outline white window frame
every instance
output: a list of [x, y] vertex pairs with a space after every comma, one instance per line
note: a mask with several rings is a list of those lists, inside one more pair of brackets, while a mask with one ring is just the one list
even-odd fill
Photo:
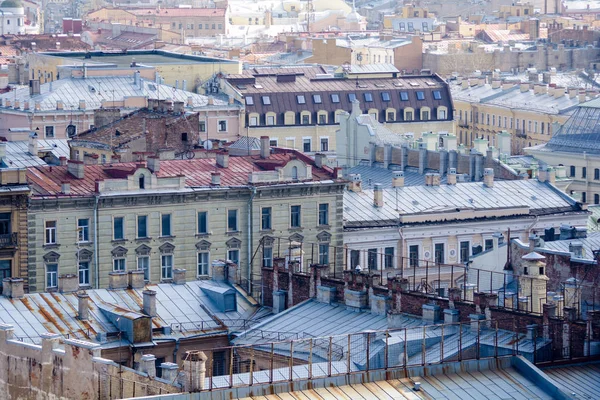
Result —
[[[197, 253], [197, 276], [200, 277], [205, 277], [210, 275], [210, 252], [208, 251], [201, 251]], [[205, 260], [201, 260], [201, 257], [205, 258]]]
[[[196, 220], [197, 226], [196, 233], [199, 235], [205, 235], [209, 234], [210, 230], [209, 223], [209, 211], [205, 210], [197, 210], [196, 215]], [[199, 214], [201, 213], [205, 213], [206, 225], [205, 223], [206, 227], [205, 232], [200, 232], [200, 227]]]
[[[239, 222], [240, 224], [239, 217], [239, 209], [227, 209], [226, 220], [226, 231], [229, 232], [238, 232], [239, 230]], [[229, 212], [231, 211], [235, 211], [236, 213], [236, 225], [234, 230], [230, 229], [229, 218]]]
[[[78, 218], [77, 221], [77, 239], [78, 243], [88, 243], [89, 241], [90, 219], [88, 218]], [[80, 226], [79, 223], [82, 220], [87, 220], [87, 225], [83, 226]], [[85, 230], [86, 234], [83, 233]], [[82, 229], [85, 228], [87, 229]]]
[[[53, 245], [57, 243], [57, 224], [58, 226], [57, 220], [48, 220], [44, 221], [45, 230], [44, 243], [46, 245]], [[54, 227], [48, 227], [48, 223], [50, 223], [52, 222], [54, 223]], [[48, 239], [50, 235], [51, 240], [48, 240]]]
[[[52, 262], [54, 263], [46, 263], [45, 266], [45, 283], [46, 289], [50, 289], [57, 288], [58, 286], [58, 278], [59, 266], [57, 262]], [[56, 271], [54, 272], [49, 272], [48, 269], [49, 266], [56, 266]], [[50, 281], [52, 281], [52, 285], [51, 283]], [[50, 279], [48, 278], [53, 277]]]
[[[329, 151], [330, 146], [328, 145], [330, 144], [329, 137], [327, 136], [322, 136], [319, 138], [320, 150], [321, 151]], [[327, 150], [323, 150], [323, 140], [325, 140], [327, 144]]]
[[[227, 254], [227, 260], [229, 260], [237, 264], [239, 264], [241, 252], [240, 253], [240, 249], [236, 248], [237, 249], [228, 249]], [[233, 252], [237, 252], [237, 260], [233, 257], [231, 257], [232, 253], [235, 253]]]
[[[125, 240], [125, 217], [123, 216], [113, 216], [113, 222], [112, 226], [113, 230], [113, 240]], [[121, 238], [117, 238], [115, 234], [116, 232], [115, 220], [120, 218], [122, 221], [122, 228], [121, 226], [122, 232], [122, 236]]]
[[[78, 276], [79, 286], [89, 286], [90, 284], [90, 262], [88, 261], [79, 261], [78, 270]], [[82, 279], [82, 271], [87, 271], [87, 279]], [[82, 264], [87, 264], [87, 268], [83, 269], [81, 268]]]
[[113, 258], [113, 272], [122, 271], [127, 271], [126, 264], [127, 264], [126, 259], [125, 257], [119, 257], [117, 258]]
[[[137, 270], [140, 270], [144, 271], [144, 277], [145, 281], [150, 281], [150, 256], [148, 255], [141, 255], [137, 256], [136, 261]], [[140, 260], [147, 260], [147, 268], [144, 268], [143, 264], [142, 267], [140, 264]]]
[[[161, 280], [163, 280], [172, 279], [173, 275], [174, 261], [174, 255], [172, 254], [161, 254]], [[165, 273], [166, 271], [170, 271], [170, 276], [166, 276]], [[170, 265], [168, 265], [164, 262], [167, 260], [170, 260]]]
[[[228, 120], [218, 120], [217, 123], [217, 131], [220, 132], [228, 132]], [[224, 126], [225, 130], [221, 129], [222, 123], [224, 123]]]
[[[44, 128], [44, 138], [47, 139], [52, 139], [56, 138], [56, 129], [54, 125], [45, 125]], [[48, 136], [47, 132], [47, 128], [52, 128], [52, 136]]]

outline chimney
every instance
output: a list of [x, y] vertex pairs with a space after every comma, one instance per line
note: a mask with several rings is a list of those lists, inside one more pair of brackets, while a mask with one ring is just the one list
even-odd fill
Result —
[[127, 272], [121, 271], [113, 271], [109, 273], [109, 289], [113, 290], [124, 289], [128, 288], [128, 277]]
[[183, 362], [183, 389], [187, 392], [198, 392], [205, 389], [206, 365], [207, 357], [204, 352], [196, 350], [190, 350], [186, 352]]
[[62, 100], [57, 100], [56, 103], [56, 109], [59, 110], [63, 110], [64, 108], [64, 104]]
[[27, 100], [24, 101], [23, 109], [26, 110], [30, 110], [30, 102]]
[[214, 105], [214, 98], [212, 96], [208, 96], [208, 105]]
[[139, 289], [144, 288], [145, 285], [144, 272], [143, 270], [131, 270], [129, 271], [128, 272], [128, 287], [132, 289]]
[[504, 81], [502, 84], [502, 90], [508, 90], [514, 87], [516, 85], [512, 82], [508, 81]]
[[525, 92], [529, 91], [529, 83], [521, 83], [520, 86], [520, 90], [521, 92]]
[[269, 136], [261, 136], [260, 139], [260, 157], [263, 159], [267, 159], [270, 155], [270, 140]]
[[60, 166], [66, 166], [67, 164], [67, 158], [64, 156], [60, 156], [59, 159]]
[[85, 321], [89, 319], [89, 295], [85, 292], [80, 292], [77, 294], [78, 302], [78, 319], [82, 321]]
[[321, 153], [316, 153], [315, 156], [315, 166], [318, 168], [322, 168], [327, 165], [327, 157], [325, 154]]
[[142, 354], [139, 365], [139, 371], [148, 375], [148, 377], [154, 379], [156, 376], [156, 357], [151, 354]]
[[23, 285], [24, 283], [23, 279], [19, 278], [4, 278], [2, 282], [3, 286], [3, 296], [14, 299], [20, 299], [24, 297], [24, 289]]
[[15, 109], [19, 109], [20, 107], [20, 100], [16, 99], [15, 99], [13, 107]]
[[174, 268], [173, 271], [173, 282], [171, 282], [175, 285], [182, 285], [186, 284], [186, 269], [180, 268]]
[[425, 185], [428, 186], [440, 186], [441, 179], [440, 174], [436, 173], [429, 173], [425, 174]]
[[70, 193], [70, 183], [67, 181], [63, 181], [61, 185], [61, 192], [62, 194], [69, 195]]
[[174, 104], [174, 113], [179, 114], [183, 114], [184, 112], [184, 102], [180, 101], [175, 101]]
[[229, 155], [226, 151], [222, 151], [216, 154], [216, 163], [218, 167], [223, 168], [228, 168], [229, 162]]
[[405, 181], [405, 176], [404, 171], [393, 171], [392, 178], [392, 187], [404, 187]]
[[554, 92], [554, 96], [557, 100], [558, 99], [564, 96], [565, 92], [564, 88], [556, 86]]
[[67, 164], [67, 171], [73, 176], [78, 179], [83, 179], [85, 175], [85, 166], [83, 162], [84, 161], [69, 160]]
[[152, 290], [145, 290], [141, 293], [143, 293], [143, 313], [152, 317], [156, 317], [157, 313], [156, 312], [156, 291]]
[[457, 181], [457, 179], [456, 168], [450, 168], [448, 173], [447, 176], [447, 184], [450, 185], [456, 185]]
[[354, 290], [344, 289], [344, 295], [345, 305], [349, 308], [358, 310], [367, 308], [368, 302], [368, 297], [367, 291], [363, 290]]
[[494, 184], [494, 172], [493, 168], [485, 168], [484, 171], [484, 176], [483, 178], [485, 187], [492, 188]]
[[569, 98], [572, 99], [576, 97], [577, 97], [578, 93], [578, 88], [569, 88], [568, 91]]
[[28, 147], [28, 152], [33, 156], [38, 156], [38, 149], [37, 134], [32, 134], [34, 135], [29, 136]]
[[193, 98], [192, 96], [188, 96], [187, 99], [187, 106], [191, 108], [193, 108], [194, 104]]
[[85, 110], [86, 108], [86, 101], [84, 100], [79, 100], [79, 109], [81, 110]]
[[383, 193], [382, 185], [379, 183], [375, 183], [374, 186], [374, 206], [379, 208], [383, 207], [384, 204]]
[[182, 89], [183, 91], [187, 91], [187, 80], [182, 80]]
[[211, 175], [211, 185], [216, 186], [220, 186], [221, 178], [221, 174], [218, 172], [212, 172]]
[[585, 91], [579, 91], [578, 96], [578, 102], [581, 103], [585, 102], [586, 100], [586, 95]]
[[362, 191], [362, 186], [361, 175], [359, 174], [350, 174], [349, 176], [350, 180], [348, 188], [348, 190], [357, 193]]
[[494, 79], [493, 81], [492, 79], [492, 87], [493, 89], [497, 89], [501, 87], [501, 80]]
[[156, 156], [149, 156], [147, 159], [147, 167], [152, 173], [156, 173], [159, 172], [160, 168], [160, 158]]
[[569, 243], [569, 252], [572, 253], [574, 258], [582, 258], [584, 255], [583, 243], [580, 241], [574, 241]]

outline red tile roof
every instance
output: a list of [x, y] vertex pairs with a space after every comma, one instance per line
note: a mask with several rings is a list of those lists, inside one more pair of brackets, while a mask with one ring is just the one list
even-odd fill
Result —
[[[334, 172], [330, 167], [317, 168], [311, 158], [294, 150], [282, 149], [275, 149], [266, 161], [259, 156], [241, 157], [229, 157], [229, 168], [221, 168], [216, 165], [216, 159], [208, 158], [185, 160], [164, 160], [160, 162], [160, 169], [157, 174], [158, 178], [184, 176], [186, 180], [186, 186], [191, 187], [211, 186], [211, 172], [221, 172], [221, 186], [248, 186], [248, 174], [252, 172], [272, 170], [276, 167], [285, 165], [289, 161], [295, 158], [312, 165], [313, 181], [328, 180], [334, 179]], [[29, 168], [27, 174], [28, 182], [31, 186], [33, 197], [60, 196], [92, 196], [95, 192], [95, 181], [100, 180], [119, 178], [123, 179], [134, 172], [138, 163], [131, 162], [100, 165], [86, 165], [84, 179], [77, 179], [67, 171], [67, 166], [41, 166]], [[70, 195], [65, 195], [61, 193], [62, 182], [70, 184]]]

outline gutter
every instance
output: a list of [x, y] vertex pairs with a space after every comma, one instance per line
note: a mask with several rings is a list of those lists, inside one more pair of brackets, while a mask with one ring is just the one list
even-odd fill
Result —
[[94, 219], [94, 252], [95, 262], [94, 260], [95, 268], [95, 283], [96, 289], [99, 289], [99, 269], [98, 238], [99, 237], [98, 232], [98, 208], [99, 196], [95, 194]]
[[248, 202], [248, 242], [247, 251], [248, 275], [248, 286], [247, 291], [250, 296], [252, 296], [251, 284], [252, 274], [252, 261], [251, 263], [252, 256], [252, 251], [253, 235], [252, 237], [253, 229], [252, 223], [253, 211], [253, 200], [256, 194], [256, 187], [253, 186], [251, 189], [251, 195]]

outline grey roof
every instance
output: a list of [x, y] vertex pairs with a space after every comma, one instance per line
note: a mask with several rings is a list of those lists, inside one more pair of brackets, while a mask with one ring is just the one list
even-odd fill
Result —
[[377, 207], [373, 205], [373, 190], [365, 190], [357, 193], [349, 191], [344, 192], [344, 218], [345, 224], [398, 220], [398, 215], [453, 211], [457, 208], [478, 210], [517, 207], [525, 206], [530, 208], [530, 215], [537, 215], [568, 211], [578, 209], [575, 200], [551, 185], [534, 180], [513, 180], [511, 181], [495, 181], [493, 187], [489, 188], [478, 182], [460, 183], [453, 185], [427, 186], [423, 185], [384, 189], [384, 207]]
[[[208, 97], [203, 95], [181, 90], [164, 84], [160, 85], [153, 82], [142, 79], [140, 85], [135, 85], [133, 77], [111, 76], [106, 77], [76, 78], [61, 79], [53, 82], [40, 85], [40, 94], [32, 96], [28, 87], [21, 87], [13, 91], [0, 95], [3, 106], [6, 100], [19, 100], [22, 108], [27, 100], [30, 104], [30, 112], [33, 112], [35, 103], [40, 103], [41, 111], [57, 111], [57, 101], [63, 101], [65, 112], [76, 113], [79, 108], [79, 100], [85, 100], [87, 109], [91, 110], [100, 108], [102, 101], [120, 101], [127, 97], [142, 96], [152, 99], [169, 99], [184, 102], [187, 107], [188, 97], [193, 98], [193, 108], [208, 106]], [[229, 102], [215, 97], [214, 106], [227, 106]], [[7, 109], [5, 106], [0, 109]]]
[[[16, 336], [26, 341], [36, 343], [40, 341], [40, 334], [47, 332], [56, 333], [73, 338], [96, 341], [96, 333], [102, 332], [109, 333], [119, 331], [100, 309], [101, 304], [106, 304], [137, 312], [141, 309], [143, 289], [121, 290], [96, 289], [86, 291], [90, 297], [90, 319], [84, 322], [77, 319], [78, 301], [76, 293], [44, 293], [26, 294], [23, 299], [11, 299], [0, 296], [0, 323], [10, 324], [14, 326]], [[255, 308], [241, 295], [237, 295], [237, 312], [220, 312], [201, 288], [206, 287], [230, 287], [223, 283], [205, 280], [188, 281], [185, 285], [161, 284], [146, 286], [156, 292], [157, 317], [153, 318], [153, 328], [168, 326], [172, 327], [172, 334], [167, 336], [157, 333], [152, 334], [154, 339], [165, 337], [183, 337], [202, 334], [201, 330], [218, 329], [222, 325], [212, 317], [215, 316], [225, 322], [250, 317]]]
[[[392, 188], [392, 182], [393, 170], [375, 166], [362, 165], [358, 165], [348, 170], [348, 174], [361, 174], [362, 186], [365, 189], [372, 189], [375, 183], [381, 183], [383, 188]], [[424, 175], [419, 173], [417, 168], [408, 167], [404, 170], [405, 186], [424, 185]], [[436, 172], [438, 171], [428, 170], [425, 172]], [[444, 177], [442, 182], [446, 182]]]
[[600, 392], [600, 362], [574, 365], [543, 369], [543, 372], [558, 383], [567, 389], [569, 393], [575, 394], [576, 398], [587, 399], [597, 399]]
[[558, 130], [544, 147], [550, 150], [562, 151], [580, 153], [589, 153], [600, 154], [600, 99], [595, 99], [579, 106], [570, 118]]
[[383, 73], [396, 73], [401, 72], [392, 64], [388, 64], [382, 63], [384, 64], [373, 64], [357, 65], [355, 64], [351, 65], [349, 72], [353, 74], [360, 74]]
[[238, 149], [248, 151], [248, 150], [253, 151], [260, 150], [261, 148], [260, 143], [260, 139], [255, 137], [249, 137], [243, 136], [235, 142], [228, 147], [231, 149]]
[[600, 250], [600, 232], [588, 232], [587, 237], [583, 238], [564, 240], [548, 241], [544, 242], [543, 248], [536, 248], [536, 252], [542, 253], [547, 250], [565, 253], [569, 253], [569, 245], [574, 242], [579, 242], [583, 244], [584, 253], [582, 259], [594, 260], [593, 251]]
[[44, 140], [38, 139], [38, 153], [43, 152], [50, 153], [51, 157], [40, 158], [39, 156], [29, 154], [28, 141], [12, 141], [6, 142], [6, 156], [3, 161], [10, 167], [19, 168], [38, 166], [45, 166], [49, 164], [56, 164], [61, 156], [70, 158], [70, 149], [66, 139], [54, 139]]

